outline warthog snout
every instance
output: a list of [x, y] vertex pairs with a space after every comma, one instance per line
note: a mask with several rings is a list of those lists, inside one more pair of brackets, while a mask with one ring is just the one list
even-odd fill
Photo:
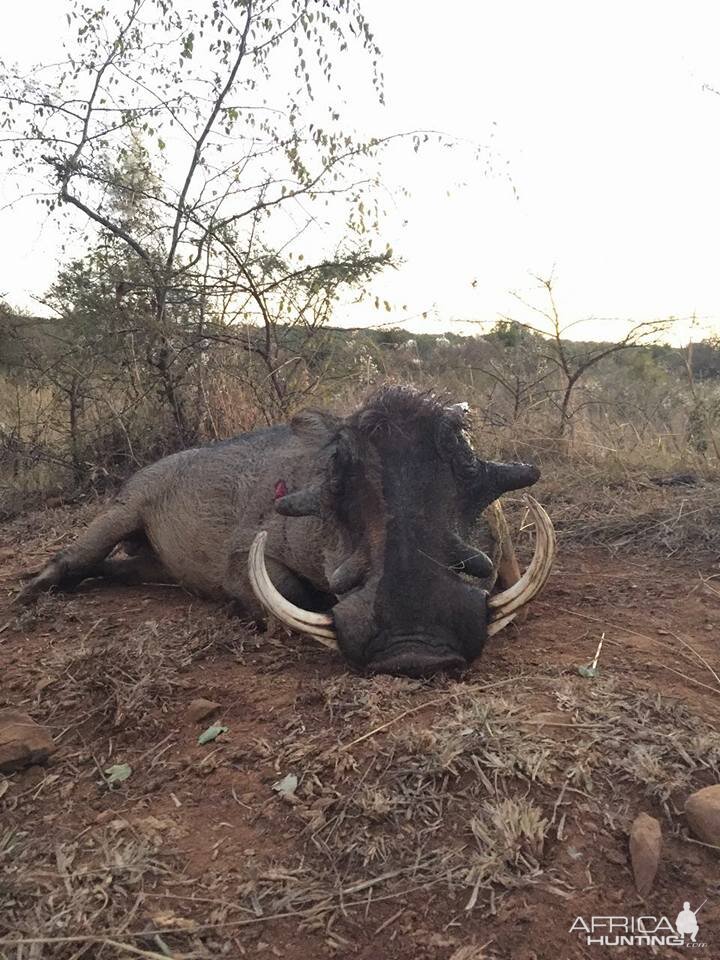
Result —
[[367, 664], [369, 672], [417, 678], [426, 678], [441, 674], [461, 674], [469, 665], [465, 658], [449, 648], [438, 648], [421, 641], [406, 640], [390, 645]]

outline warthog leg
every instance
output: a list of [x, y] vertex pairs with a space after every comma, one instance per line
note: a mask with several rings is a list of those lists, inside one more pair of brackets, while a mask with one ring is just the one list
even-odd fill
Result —
[[[118, 568], [109, 566], [105, 559], [121, 541], [138, 539], [142, 531], [142, 522], [138, 513], [126, 504], [118, 503], [93, 521], [75, 542], [61, 551], [47, 564], [43, 570], [28, 583], [17, 597], [17, 602], [24, 603], [31, 601], [41, 593], [56, 587], [70, 587], [89, 577], [103, 576]], [[142, 555], [132, 560], [148, 559]]]
[[94, 573], [87, 575], [100, 577], [129, 585], [134, 585], [146, 583], [173, 583], [174, 579], [153, 552], [149, 551], [140, 555], [128, 557], [112, 557], [101, 562]]

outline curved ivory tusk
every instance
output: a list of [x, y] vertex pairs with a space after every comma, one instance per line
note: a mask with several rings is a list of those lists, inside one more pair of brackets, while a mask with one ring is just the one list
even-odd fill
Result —
[[518, 612], [514, 612], [504, 617], [493, 620], [488, 624], [487, 631], [487, 636], [491, 637], [499, 632], [513, 620], [514, 620]]
[[254, 594], [267, 611], [293, 630], [312, 636], [327, 648], [334, 649], [338, 648], [332, 615], [307, 611], [291, 603], [274, 586], [266, 568], [264, 551], [267, 533], [263, 530], [255, 537], [248, 556], [248, 574]]
[[521, 578], [509, 588], [491, 597], [488, 602], [491, 611], [489, 631], [489, 635], [496, 633], [508, 623], [519, 609], [535, 597], [543, 587], [549, 575], [555, 555], [555, 532], [550, 518], [542, 506], [532, 497], [528, 495], [526, 501], [536, 528], [536, 542], [535, 551], [530, 565]]

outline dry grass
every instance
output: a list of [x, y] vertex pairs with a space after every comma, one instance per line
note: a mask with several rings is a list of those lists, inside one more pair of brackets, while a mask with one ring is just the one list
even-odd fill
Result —
[[[482, 456], [510, 459], [532, 459], [542, 465], [543, 479], [537, 493], [549, 507], [561, 542], [605, 545], [612, 553], [654, 550], [667, 556], [704, 559], [720, 557], [720, 527], [714, 522], [720, 508], [720, 487], [717, 482], [720, 466], [710, 453], [697, 452], [689, 440], [686, 409], [680, 403], [667, 424], [652, 424], [638, 414], [636, 423], [630, 410], [621, 416], [580, 411], [567, 437], [557, 437], [553, 411], [545, 405], [527, 411], [518, 421], [497, 426], [484, 417], [488, 401], [482, 389], [469, 389], [450, 372], [436, 377], [428, 371], [414, 376], [418, 386], [468, 400], [475, 413], [474, 441]], [[263, 419], [245, 390], [222, 370], [217, 370], [208, 387], [206, 425], [200, 441], [224, 437], [254, 427]], [[62, 493], [66, 471], [41, 462], [20, 477], [0, 476], [0, 517], [11, 517], [21, 509], [41, 506], [44, 495]], [[328, 404], [340, 410], [350, 410], [369, 390], [353, 380], [334, 386]], [[94, 486], [100, 491], [136, 469], [139, 463], [126, 463], [116, 476], [98, 477]], [[697, 478], [691, 486], [662, 486], [657, 483], [682, 474]], [[40, 405], [27, 412], [26, 422], [42, 422], [45, 397], [32, 399]], [[4, 394], [6, 406], [15, 404], [15, 393], [0, 379], [0, 414]], [[145, 444], [150, 460], [160, 455], [149, 441]], [[137, 429], [149, 433], [157, 427], [150, 421]], [[385, 374], [387, 381], [399, 379], [392, 367]], [[41, 525], [49, 522], [40, 511], [33, 516]], [[73, 489], [72, 498], [77, 501], [84, 495]]]
[[[254, 955], [257, 939], [247, 946], [249, 933], [288, 920], [297, 936], [316, 935], [332, 955], [352, 952], [353, 931], [371, 925], [387, 935], [412, 897], [442, 905], [443, 917], [428, 919], [428, 929], [442, 930], [449, 919], [498, 914], [513, 897], [549, 890], [558, 897], [579, 897], [582, 890], [559, 867], [559, 851], [576, 841], [576, 830], [585, 829], [624, 845], [628, 826], [641, 806], [662, 818], [665, 835], [680, 836], [686, 827], [679, 811], [688, 792], [720, 779], [720, 733], [685, 705], [647, 689], [632, 673], [589, 681], [575, 675], [504, 674], [498, 682], [436, 682], [350, 676], [296, 639], [287, 645], [246, 633], [226, 611], [201, 604], [174, 609], [168, 618], [145, 612], [144, 597], [110, 609], [99, 591], [47, 598], [12, 622], [30, 637], [44, 636], [43, 653], [24, 667], [24, 686], [12, 697], [53, 728], [61, 747], [48, 776], [21, 791], [0, 779], [0, 792], [9, 823], [0, 840], [0, 931], [14, 943], [0, 946], [1, 960], [122, 960], [134, 955], [197, 958]], [[52, 799], [51, 816], [74, 806], [65, 788], [89, 785], [104, 801], [111, 797], [99, 769], [128, 755], [152, 755], [151, 772], [192, 788], [212, 824], [216, 795], [205, 775], [258, 777], [267, 789], [261, 804], [285, 848], [278, 856], [261, 850], [222, 867], [211, 864], [201, 880], [185, 875], [171, 829], [155, 830], [145, 814], [122, 813], [109, 823], [47, 821], [37, 830], [35, 798]], [[189, 698], [203, 666], [214, 661], [246, 670], [271, 697], [275, 675], [302, 657], [306, 661], [296, 701], [278, 710], [274, 727], [238, 742], [217, 743], [203, 768], [162, 752], [179, 741], [175, 709]], [[600, 516], [600, 500], [582, 514], [583, 480], [576, 495], [547, 486], [562, 537], [583, 541], [601, 520], [613, 545], [611, 523], [655, 502], [668, 511], [677, 497], [704, 496], [710, 489], [632, 488]], [[87, 518], [63, 508], [37, 515], [38, 534], [55, 549]], [[460, 945], [445, 938], [440, 956], [475, 960], [500, 956], [485, 940]], [[700, 662], [690, 647], [654, 637], [658, 655], [686, 670]], [[48, 550], [28, 537], [35, 520], [28, 518], [8, 524], [9, 539], [40, 559]], [[272, 783], [290, 771], [299, 776], [292, 804], [273, 796]], [[685, 511], [671, 531], [673, 549], [693, 549], [684, 525]], [[133, 802], [146, 803], [141, 772], [131, 782]], [[232, 802], [242, 814], [255, 817], [240, 793]], [[637, 544], [658, 544], [648, 532]]]
[[[13, 959], [150, 956], [215, 957], [241, 930], [288, 917], [304, 932], [319, 931], [333, 950], [348, 950], [347, 925], [377, 904], [403, 905], [410, 891], [440, 892], [456, 901], [459, 912], [494, 909], [513, 891], [540, 885], [570, 896], [572, 891], [558, 873], [553, 850], [565, 836], [567, 811], [623, 834], [635, 812], [632, 795], [647, 796], [677, 830], [676, 796], [720, 777], [720, 734], [678, 702], [648, 693], [630, 682], [526, 675], [488, 684], [474, 682], [433, 684], [387, 678], [370, 680], [346, 675], [308, 685], [277, 740], [250, 743], [242, 753], [244, 763], [299, 775], [299, 787], [287, 812], [299, 838], [283, 858], [261, 857], [238, 862], [231, 874], [210, 871], [200, 889], [181, 877], [167, 833], [150, 822], [120, 815], [112, 823], [48, 842], [30, 829], [9, 829], [0, 846], [5, 933], [27, 941], [69, 936], [69, 942], [27, 944]], [[107, 639], [88, 637], [78, 649], [55, 658], [54, 721], [72, 718], [93, 703], [106, 730], [119, 736], [142, 727], [151, 741], [160, 737], [160, 722], [184, 664], [226, 648], [228, 636], [221, 624], [214, 633], [207, 618], [190, 617], [183, 624], [144, 624], [121, 653]], [[220, 745], [212, 769], [221, 770], [238, 762], [238, 750]], [[540, 702], [553, 711], [550, 719], [537, 709]]]
[[621, 790], [628, 786], [642, 789], [645, 794], [659, 802], [670, 816], [669, 800], [675, 794], [686, 793], [706, 780], [720, 781], [720, 734], [680, 702], [660, 695], [630, 693], [617, 681], [605, 680], [591, 687], [589, 696], [580, 701], [573, 693], [560, 691], [558, 695], [565, 710], [572, 710], [574, 715], [597, 724], [603, 740], [594, 747], [598, 752], [597, 773], [607, 777]]
[[[636, 556], [651, 553], [664, 557], [711, 563], [720, 557], [720, 525], [716, 522], [720, 511], [720, 485], [713, 479], [698, 478], [695, 485], [662, 486], [652, 482], [647, 475], [636, 475], [611, 481], [596, 470], [584, 471], [575, 464], [550, 462], [543, 464], [543, 478], [535, 493], [550, 512], [560, 545], [604, 546], [611, 555]], [[519, 530], [525, 515], [522, 500], [511, 495], [503, 498], [503, 506], [515, 533]]]
[[144, 918], [143, 903], [146, 895], [155, 889], [159, 880], [167, 881], [177, 874], [177, 866], [167, 857], [161, 858], [145, 838], [127, 835], [112, 825], [106, 829], [98, 828], [69, 841], [50, 843], [33, 830], [17, 831], [10, 829], [0, 836], [0, 895], [3, 909], [0, 927], [15, 938], [45, 940], [68, 938], [68, 943], [35, 943], [5, 954], [0, 943], [0, 955], [33, 958], [48, 957], [77, 960], [82, 957], [123, 957], [128, 953], [92, 940], [83, 943], [83, 937], [96, 931], [111, 931], [116, 940], [122, 941], [129, 929]]
[[[328, 734], [310, 734], [298, 745], [291, 736], [280, 747], [278, 769], [295, 769], [301, 780], [293, 812], [304, 824], [309, 846], [326, 864], [319, 874], [351, 880], [371, 874], [390, 877], [390, 888], [402, 883], [463, 891], [471, 907], [503, 890], [554, 880], [552, 864], [545, 861], [543, 844], [550, 828], [558, 839], [563, 835], [557, 812], [568, 788], [584, 797], [592, 816], [601, 822], [608, 817], [617, 826], [629, 826], [628, 797], [638, 790], [660, 804], [669, 820], [676, 818], [669, 799], [720, 776], [720, 734], [676, 702], [602, 680], [593, 682], [526, 677], [515, 681], [511, 692], [498, 697], [485, 692], [482, 684], [450, 684], [441, 694], [445, 706], [424, 713], [422, 726], [408, 718], [359, 743], [353, 754], [327, 748]], [[373, 724], [379, 715], [402, 714], [399, 692], [384, 691], [384, 708], [376, 711], [361, 680], [351, 686], [335, 682], [326, 708], [336, 730], [345, 729], [349, 718]], [[546, 727], [532, 719], [532, 702], [539, 696], [556, 703], [560, 719]], [[571, 736], [560, 740], [553, 736], [553, 726], [572, 728]], [[424, 695], [436, 701], [437, 689]]]
[[[61, 717], [82, 724], [88, 734], [98, 727], [112, 731], [143, 728], [147, 734], [162, 727], [164, 713], [187, 683], [182, 677], [190, 665], [211, 655], [225, 652], [241, 658], [246, 646], [254, 650], [259, 640], [238, 629], [238, 621], [220, 609], [213, 612], [201, 608], [187, 614], [182, 622], [147, 620], [127, 627], [121, 641], [117, 634], [124, 621], [114, 618], [98, 617], [73, 645], [57, 644], [38, 666], [41, 678], [36, 686], [38, 715], [46, 722], [57, 723]], [[44, 597], [35, 609], [21, 613], [19, 621], [25, 625], [28, 617], [46, 618], [51, 610], [73, 621], [73, 601]]]

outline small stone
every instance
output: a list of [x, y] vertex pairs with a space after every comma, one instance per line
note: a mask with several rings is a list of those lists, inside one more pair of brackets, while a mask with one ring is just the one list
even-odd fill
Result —
[[48, 730], [34, 721], [29, 715], [13, 708], [0, 709], [0, 772], [9, 773], [31, 765], [44, 763], [57, 748]]
[[193, 722], [200, 722], [210, 717], [220, 710], [221, 705], [215, 702], [203, 698], [199, 698], [193, 700], [189, 705], [187, 711], [188, 718]]
[[720, 784], [716, 784], [701, 789], [692, 794], [685, 802], [685, 813], [689, 824], [693, 832], [700, 840], [715, 846], [720, 846]]
[[661, 827], [658, 820], [642, 812], [637, 816], [632, 825], [629, 840], [630, 856], [637, 892], [644, 897], [650, 892], [659, 865], [662, 843]]

